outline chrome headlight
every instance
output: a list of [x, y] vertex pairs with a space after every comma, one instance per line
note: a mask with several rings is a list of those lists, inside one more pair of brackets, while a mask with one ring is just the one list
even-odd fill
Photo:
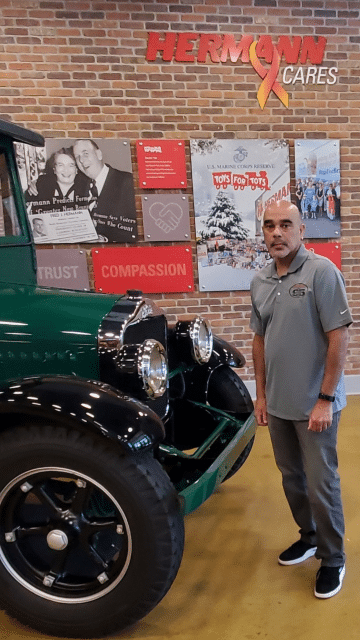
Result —
[[146, 393], [151, 397], [155, 398], [163, 395], [167, 387], [168, 369], [165, 349], [158, 341], [151, 339], [147, 339], [140, 347], [138, 354], [138, 372], [142, 379]]
[[177, 323], [175, 331], [177, 340], [182, 348], [190, 348], [191, 356], [194, 361], [200, 364], [207, 363], [210, 359], [213, 348], [213, 337], [211, 329], [207, 322], [199, 316], [197, 316], [191, 321], [180, 321]]
[[141, 382], [141, 386], [149, 397], [153, 398], [157, 398], [163, 395], [167, 389], [168, 373], [168, 368], [165, 348], [157, 341], [153, 339], [147, 339], [140, 345], [124, 345], [121, 348], [117, 357], [117, 367], [122, 373], [129, 374], [136, 374]]

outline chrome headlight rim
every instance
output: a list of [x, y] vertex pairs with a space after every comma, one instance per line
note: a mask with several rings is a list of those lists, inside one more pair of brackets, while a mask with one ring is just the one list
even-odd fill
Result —
[[151, 398], [157, 398], [163, 396], [166, 390], [168, 383], [168, 367], [166, 351], [163, 345], [159, 342], [153, 339], [147, 339], [139, 346], [137, 356], [137, 368], [138, 374], [142, 381], [143, 387], [147, 395]]
[[193, 359], [199, 364], [206, 364], [210, 360], [213, 348], [213, 335], [210, 326], [206, 320], [200, 316], [196, 316], [189, 324], [189, 334], [191, 341]]

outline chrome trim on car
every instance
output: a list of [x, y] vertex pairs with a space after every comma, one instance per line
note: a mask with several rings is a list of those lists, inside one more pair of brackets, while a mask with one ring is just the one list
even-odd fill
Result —
[[189, 328], [189, 334], [192, 341], [192, 348], [194, 360], [200, 364], [207, 363], [210, 359], [213, 347], [213, 337], [211, 329], [207, 322], [202, 317], [198, 316], [191, 321]]
[[124, 335], [127, 328], [132, 325], [148, 317], [153, 317], [159, 315], [163, 315], [163, 313], [151, 299], [141, 298], [141, 299], [130, 296], [119, 300], [104, 318], [98, 330], [98, 347], [99, 353], [110, 352], [119, 353], [120, 349], [124, 343]]
[[147, 339], [140, 347], [138, 353], [138, 372], [142, 379], [145, 391], [149, 397], [157, 398], [163, 395], [166, 391], [168, 380], [168, 368], [165, 348], [158, 341], [151, 339]]
[[142, 387], [150, 398], [157, 398], [162, 396], [166, 392], [168, 381], [168, 370], [166, 350], [159, 342], [153, 339], [147, 339], [141, 344], [122, 345], [116, 359], [116, 366], [122, 373], [129, 374], [134, 374], [138, 377]]
[[184, 358], [188, 362], [195, 362], [198, 364], [204, 364], [210, 361], [213, 349], [213, 336], [212, 331], [206, 320], [200, 316], [196, 316], [192, 321], [178, 321], [175, 328], [175, 337], [181, 351], [180, 357]]

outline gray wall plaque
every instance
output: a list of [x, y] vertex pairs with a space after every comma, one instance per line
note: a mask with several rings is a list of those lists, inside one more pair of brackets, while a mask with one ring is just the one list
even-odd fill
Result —
[[36, 251], [37, 263], [37, 280], [39, 285], [44, 286], [67, 289], [72, 289], [89, 291], [90, 289], [87, 265], [86, 254], [85, 250], [73, 249], [40, 249]]
[[181, 194], [149, 194], [142, 196], [142, 201], [144, 232], [144, 237], [145, 241], [183, 241], [190, 240], [190, 231], [189, 208], [188, 196]]

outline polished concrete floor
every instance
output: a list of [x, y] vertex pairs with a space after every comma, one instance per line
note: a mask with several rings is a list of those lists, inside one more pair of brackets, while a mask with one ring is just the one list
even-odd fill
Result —
[[[348, 406], [343, 412], [339, 437], [339, 455], [346, 525], [347, 574], [341, 592], [329, 600], [317, 600], [313, 594], [314, 580], [319, 564], [313, 557], [299, 566], [284, 567], [277, 564], [277, 554], [297, 538], [297, 530], [293, 523], [282, 493], [279, 474], [274, 464], [267, 427], [260, 427], [252, 453], [243, 468], [227, 482], [198, 510], [186, 518], [186, 544], [183, 561], [176, 579], [167, 596], [148, 616], [129, 631], [113, 636], [116, 640], [256, 640], [353, 640], [360, 638], [360, 498], [359, 468], [360, 464], [360, 396], [348, 398]], [[28, 629], [11, 620], [1, 610], [0, 615], [0, 640], [47, 640], [51, 638]]]

